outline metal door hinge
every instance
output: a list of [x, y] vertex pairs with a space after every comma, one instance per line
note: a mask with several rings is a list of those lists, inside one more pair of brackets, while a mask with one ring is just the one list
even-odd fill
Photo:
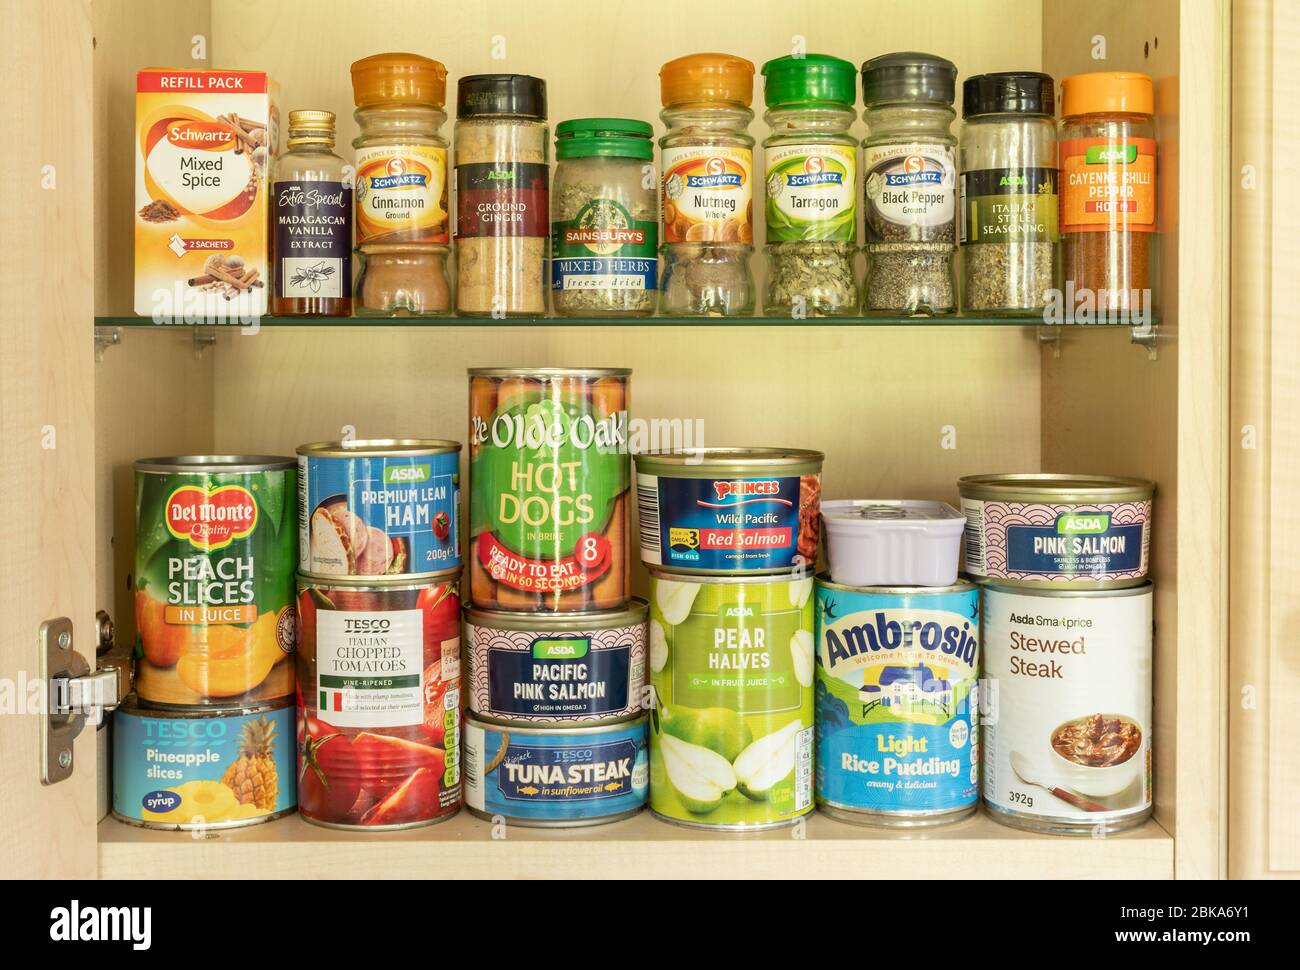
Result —
[[122, 702], [130, 688], [129, 670], [125, 666], [105, 665], [92, 672], [85, 659], [73, 649], [73, 627], [71, 619], [60, 617], [42, 622], [39, 631], [39, 676], [48, 689], [48, 700], [40, 716], [41, 744], [41, 778], [43, 785], [55, 784], [71, 776], [74, 766], [74, 741], [88, 722], [97, 726], [106, 711], [112, 711]]

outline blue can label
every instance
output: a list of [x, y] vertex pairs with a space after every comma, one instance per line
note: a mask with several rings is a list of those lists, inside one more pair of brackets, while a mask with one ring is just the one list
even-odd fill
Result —
[[470, 721], [466, 724], [464, 770], [466, 803], [474, 810], [502, 818], [544, 821], [577, 821], [617, 815], [642, 807], [646, 803], [649, 775], [645, 718], [606, 729], [549, 733], [514, 731], [508, 727]]
[[819, 476], [778, 476], [755, 478], [682, 478], [637, 474], [642, 560], [649, 564], [700, 571], [774, 572], [816, 560], [819, 523]]
[[973, 587], [899, 594], [846, 589], [817, 581], [816, 750], [815, 791], [817, 800], [846, 808], [885, 813], [938, 812], [972, 806], [978, 795], [978, 725], [977, 682], [979, 666], [978, 592]]
[[124, 819], [159, 827], [201, 828], [230, 826], [290, 810], [296, 806], [295, 708], [290, 704], [255, 713], [214, 717], [148, 716], [135, 709], [120, 710], [114, 715], [112, 788], [114, 813]]
[[444, 452], [414, 455], [300, 456], [299, 501], [300, 570], [318, 576], [391, 577], [425, 575], [461, 567], [459, 516], [460, 490], [458, 449]]

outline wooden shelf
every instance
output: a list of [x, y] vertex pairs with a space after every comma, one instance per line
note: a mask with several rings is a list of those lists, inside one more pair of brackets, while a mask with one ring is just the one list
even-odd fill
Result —
[[108, 818], [99, 824], [99, 872], [101, 878], [420, 878], [445, 874], [461, 878], [863, 878], [1172, 878], [1174, 861], [1173, 838], [1153, 820], [1133, 831], [1103, 839], [1040, 836], [1004, 827], [983, 815], [924, 834], [906, 834], [849, 825], [818, 814], [810, 816], [802, 839], [793, 838], [791, 829], [739, 835], [706, 832], [667, 824], [646, 813], [618, 823], [585, 829], [547, 830], [512, 827], [494, 835], [492, 824], [464, 812], [447, 822], [419, 829], [363, 836], [314, 826], [296, 816], [196, 841], [189, 833], [144, 830]]

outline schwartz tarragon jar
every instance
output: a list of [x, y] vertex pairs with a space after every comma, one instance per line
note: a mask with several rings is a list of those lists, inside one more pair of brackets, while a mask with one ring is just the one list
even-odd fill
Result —
[[470, 575], [472, 603], [475, 607], [513, 611], [563, 612], [620, 609], [629, 600], [627, 398], [629, 370], [608, 368], [489, 368], [470, 370]]

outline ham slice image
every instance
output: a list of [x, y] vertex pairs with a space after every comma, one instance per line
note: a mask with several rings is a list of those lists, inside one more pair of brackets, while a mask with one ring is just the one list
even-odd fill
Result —
[[356, 557], [354, 571], [360, 575], [386, 575], [393, 560], [392, 544], [385, 532], [373, 526], [368, 528], [364, 548]]

